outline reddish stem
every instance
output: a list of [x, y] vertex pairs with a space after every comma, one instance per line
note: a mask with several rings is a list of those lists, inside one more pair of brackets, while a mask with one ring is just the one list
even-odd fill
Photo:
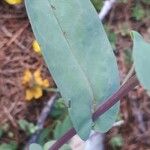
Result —
[[[97, 111], [93, 113], [93, 121], [97, 120], [98, 116], [99, 117], [108, 110], [115, 104], [124, 96], [131, 90], [140, 83], [138, 81], [136, 77], [137, 76], [134, 76], [130, 78], [126, 83], [121, 86], [119, 90], [110, 97], [108, 98], [106, 102], [99, 106], [100, 107], [96, 110]], [[49, 150], [57, 150], [62, 146], [76, 134], [76, 132], [74, 128], [72, 128], [66, 132], [62, 137], [55, 142]]]

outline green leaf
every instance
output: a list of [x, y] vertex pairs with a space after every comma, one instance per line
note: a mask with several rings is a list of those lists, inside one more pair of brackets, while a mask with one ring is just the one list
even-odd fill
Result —
[[134, 8], [133, 6], [132, 15], [134, 18], [135, 16], [135, 19], [139, 21], [140, 20], [143, 18], [144, 18], [145, 14], [145, 10], [143, 8], [140, 4], [137, 4], [137, 6], [136, 4]]
[[17, 144], [15, 142], [11, 142], [8, 144], [1, 144], [0, 146], [0, 150], [17, 150]]
[[64, 120], [63, 122], [59, 121], [58, 122], [54, 130], [54, 138], [57, 139], [59, 138], [65, 133], [72, 127], [72, 123], [68, 115]]
[[57, 119], [61, 117], [62, 117], [67, 114], [67, 112], [66, 108], [67, 108], [65, 104], [64, 105], [64, 100], [61, 98], [59, 98], [55, 103], [52, 110], [50, 114], [53, 118]]
[[102, 1], [104, 0], [91, 0], [91, 1], [93, 4], [96, 10], [99, 12], [101, 8], [102, 7], [104, 2]]
[[144, 41], [143, 37], [137, 32], [133, 31], [132, 33], [133, 39], [133, 57], [135, 69], [137, 76], [140, 82], [144, 87], [146, 90], [150, 91], [150, 44]]
[[3, 131], [0, 127], [0, 138], [3, 136], [4, 130]]
[[150, 5], [150, 1], [148, 0], [142, 0], [144, 3]]
[[[85, 140], [89, 137], [90, 132], [92, 125], [92, 110], [94, 110], [107, 98], [118, 89], [119, 85], [119, 80], [118, 71], [115, 58], [112, 49], [108, 40], [105, 32], [96, 12], [90, 1], [86, 0], [76, 0], [72, 1], [68, 0], [43, 0], [45, 1], [37, 0], [26, 0], [26, 6], [27, 10], [32, 26], [34, 32], [37, 39], [41, 46], [43, 54], [48, 66], [51, 73], [55, 81], [62, 96], [68, 105], [69, 109], [69, 114], [73, 125], [81, 138]], [[104, 132], [108, 130], [116, 119], [116, 115], [118, 111], [118, 104], [117, 104], [102, 116], [100, 118], [96, 123], [99, 131]]]
[[51, 139], [53, 137], [51, 136], [53, 133], [54, 128], [53, 130], [54, 126], [53, 124], [49, 126], [50, 127], [45, 128], [42, 130], [41, 131], [40, 135], [38, 137], [36, 142], [41, 145], [42, 145], [47, 141]]
[[43, 148], [38, 144], [34, 143], [29, 146], [29, 150], [43, 150]]
[[18, 122], [19, 126], [21, 129], [29, 134], [31, 134], [36, 133], [34, 132], [38, 129], [37, 128], [33, 123], [31, 123], [26, 120], [22, 119], [21, 118]]
[[[49, 150], [49, 148], [57, 141], [51, 141], [47, 142], [44, 146], [44, 150]], [[58, 149], [62, 150], [71, 150], [70, 146], [66, 144], [65, 144], [60, 148]]]
[[112, 137], [110, 141], [111, 146], [112, 144], [113, 149], [117, 149], [118, 147], [122, 147], [123, 143], [124, 143], [123, 140], [122, 136], [121, 135], [117, 135], [113, 137]]
[[[69, 110], [70, 116], [73, 122], [75, 128], [80, 135], [83, 139], [87, 139], [90, 133], [91, 127], [92, 125], [91, 102], [93, 98], [92, 92], [87, 79], [82, 70], [77, 60], [73, 54], [72, 50], [67, 41], [59, 23], [53, 12], [53, 6], [51, 6], [48, 0], [43, 1], [39, 0], [25, 0], [30, 20], [32, 23], [32, 27], [36, 37], [41, 45], [45, 59], [53, 77], [59, 89], [67, 104], [71, 103]], [[82, 105], [82, 109], [84, 110], [81, 117], [79, 114], [81, 114], [81, 110], [78, 104]]]

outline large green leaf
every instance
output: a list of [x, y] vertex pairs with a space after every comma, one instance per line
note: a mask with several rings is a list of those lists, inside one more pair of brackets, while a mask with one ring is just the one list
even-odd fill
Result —
[[132, 33], [133, 37], [133, 57], [135, 69], [137, 76], [140, 82], [144, 87], [146, 89], [149, 91], [150, 91], [150, 44], [144, 41], [143, 37], [137, 32], [133, 31]]
[[[46, 62], [55, 81], [61, 93], [65, 100], [68, 105], [70, 104], [69, 112], [74, 126], [77, 131], [82, 138], [85, 139], [89, 136], [92, 124], [91, 113], [91, 102], [93, 98], [92, 92], [89, 83], [80, 66], [77, 60], [73, 54], [70, 46], [67, 41], [61, 28], [56, 17], [54, 16], [53, 9], [50, 5], [49, 0], [25, 0], [26, 4], [28, 13], [32, 26], [34, 33], [42, 48], [44, 57]], [[82, 107], [82, 110], [79, 106], [79, 103]]]
[[[44, 56], [53, 77], [62, 95], [67, 103], [71, 102], [70, 104], [69, 113], [73, 124], [78, 133], [82, 139], [86, 139], [89, 135], [92, 123], [91, 116], [91, 109], [95, 110], [99, 104], [101, 104], [108, 97], [114, 92], [118, 89], [119, 84], [119, 80], [117, 67], [115, 58], [111, 47], [104, 30], [102, 25], [98, 18], [97, 14], [90, 1], [86, 0], [43, 0], [45, 1], [37, 0], [26, 0], [26, 6], [27, 10], [32, 26], [34, 33], [42, 48]], [[116, 115], [118, 111], [118, 104], [117, 104], [97, 120], [96, 125], [98, 131], [104, 132], [108, 130], [116, 119]]]

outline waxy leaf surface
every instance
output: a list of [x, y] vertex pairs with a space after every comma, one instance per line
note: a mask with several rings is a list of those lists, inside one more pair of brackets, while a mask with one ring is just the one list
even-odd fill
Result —
[[[98, 105], [102, 103], [118, 89], [119, 85], [119, 80], [118, 71], [115, 58], [112, 49], [108, 40], [105, 32], [96, 12], [90, 1], [86, 0], [26, 0], [26, 6], [29, 18], [34, 32], [37, 39], [41, 46], [44, 57], [50, 71], [59, 89], [62, 96], [65, 100], [68, 105], [69, 114], [74, 127], [79, 135], [83, 140], [87, 139], [90, 133], [92, 126], [92, 112], [95, 111]], [[99, 131], [104, 132], [108, 130], [114, 122], [116, 118], [118, 111], [119, 104], [117, 104], [105, 113], [96, 121], [95, 125], [95, 129]]]

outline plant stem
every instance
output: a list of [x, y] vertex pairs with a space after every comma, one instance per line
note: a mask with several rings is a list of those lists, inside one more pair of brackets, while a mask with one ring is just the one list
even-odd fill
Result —
[[121, 84], [123, 84], [128, 81], [131, 76], [132, 78], [133, 73], [134, 75], [135, 70], [134, 65], [132, 65], [128, 73], [123, 81], [123, 83]]
[[131, 90], [136, 86], [137, 86], [139, 82], [136, 77], [137, 76], [134, 76], [132, 77], [125, 83], [120, 87], [120, 89], [109, 98], [108, 99], [108, 100], [101, 105], [100, 106], [97, 110], [98, 111], [94, 112], [93, 117], [93, 121], [97, 120], [98, 117], [102, 115], [102, 114], [108, 110], [115, 104], [124, 96]]
[[44, 107], [38, 119], [37, 125], [35, 126], [37, 126], [37, 130], [36, 131], [31, 137], [31, 138], [28, 143], [31, 144], [32, 143], [36, 143], [37, 140], [39, 135], [40, 135], [42, 130], [44, 126], [45, 120], [47, 119], [48, 115], [52, 110], [52, 107], [54, 103], [58, 97], [58, 94], [54, 94], [48, 101]]
[[24, 150], [29, 150], [29, 148], [30, 144], [38, 142], [37, 141], [37, 140], [41, 133], [44, 126], [45, 121], [47, 118], [49, 113], [51, 112], [52, 108], [52, 107], [54, 103], [58, 98], [60, 95], [57, 93], [55, 93], [48, 101], [42, 110], [42, 111], [39, 117], [36, 125], [37, 129], [33, 135], [31, 137], [25, 146]]
[[[121, 86], [119, 90], [110, 97], [108, 98], [106, 102], [99, 106], [100, 107], [96, 110], [97, 111], [93, 113], [93, 121], [97, 120], [98, 118], [99, 117], [108, 110], [115, 104], [124, 96], [131, 90], [136, 86], [140, 83], [139, 82], [136, 77], [137, 76], [134, 76], [132, 77], [125, 83]], [[53, 144], [51, 148], [48, 149], [50, 150], [57, 150], [62, 146], [76, 134], [76, 132], [74, 128], [71, 128], [71, 129], [67, 131], [64, 135]]]

